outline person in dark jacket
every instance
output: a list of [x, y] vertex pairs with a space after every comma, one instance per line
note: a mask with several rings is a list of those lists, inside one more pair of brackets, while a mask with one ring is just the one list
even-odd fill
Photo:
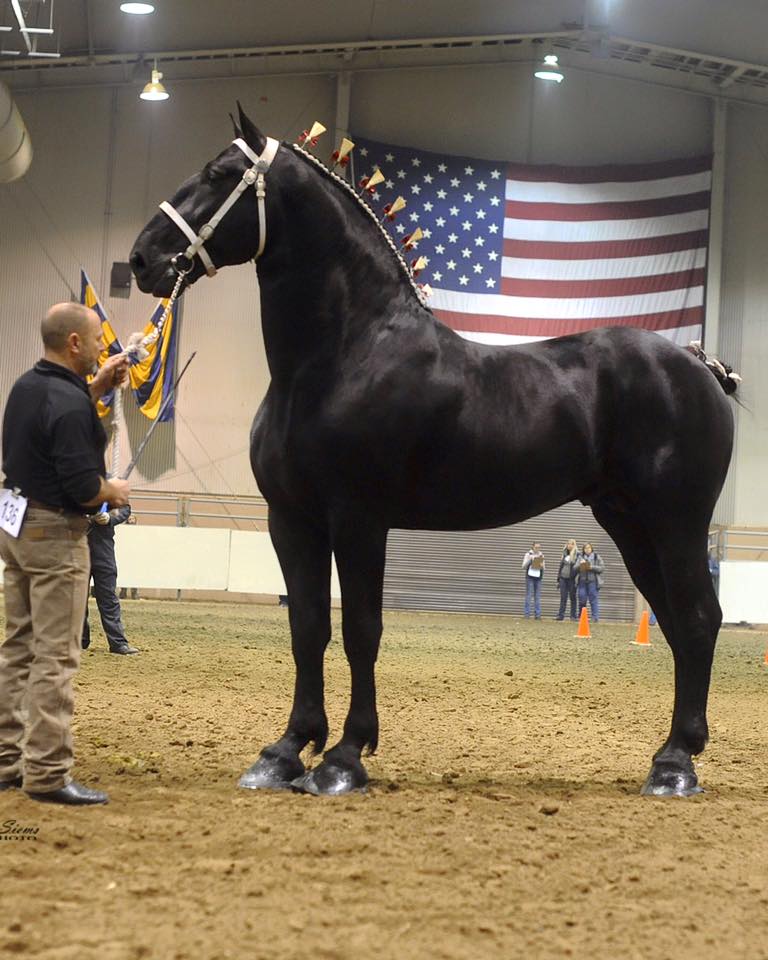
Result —
[[[117, 570], [114, 543], [114, 529], [116, 525], [127, 521], [131, 514], [130, 504], [111, 511], [103, 510], [89, 517], [88, 542], [91, 564], [91, 577], [93, 581], [93, 590], [110, 653], [124, 655], [138, 654], [138, 649], [127, 643], [117, 591]], [[90, 646], [90, 626], [86, 607], [81, 643], [84, 650]]]
[[577, 586], [579, 605], [579, 613], [589, 604], [593, 622], [599, 622], [599, 594], [603, 581], [604, 563], [601, 557], [593, 548], [591, 544], [586, 542], [577, 558]]
[[569, 539], [564, 546], [557, 573], [557, 582], [560, 593], [560, 606], [556, 620], [564, 621], [566, 606], [570, 600], [570, 620], [577, 620], [576, 582], [578, 549], [575, 539]]

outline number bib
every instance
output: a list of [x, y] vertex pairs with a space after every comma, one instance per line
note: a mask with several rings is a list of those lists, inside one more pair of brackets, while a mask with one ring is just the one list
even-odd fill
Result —
[[0, 528], [14, 538], [18, 538], [28, 504], [27, 499], [13, 490], [6, 488], [0, 492]]

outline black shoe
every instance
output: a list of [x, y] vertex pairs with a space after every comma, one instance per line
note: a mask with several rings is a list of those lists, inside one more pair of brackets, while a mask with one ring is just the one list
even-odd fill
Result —
[[30, 792], [26, 794], [33, 800], [45, 803], [54, 803], [66, 805], [84, 805], [107, 804], [109, 799], [106, 793], [88, 788], [72, 780], [68, 785], [53, 791], [41, 793]]
[[0, 792], [8, 790], [14, 788], [20, 788], [22, 785], [22, 777], [19, 776], [12, 779], [4, 781], [0, 781]]
[[131, 645], [126, 641], [109, 642], [109, 652], [114, 654], [125, 655], [139, 654], [139, 650]]

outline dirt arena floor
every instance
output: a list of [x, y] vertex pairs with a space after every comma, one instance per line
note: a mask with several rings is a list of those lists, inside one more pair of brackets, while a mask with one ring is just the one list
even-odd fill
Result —
[[[504, 617], [387, 613], [379, 671], [380, 753], [367, 763], [373, 782], [367, 794], [334, 799], [237, 790], [237, 776], [284, 727], [293, 680], [285, 610], [275, 607], [140, 601], [123, 604], [129, 637], [143, 652], [135, 658], [109, 656], [99, 630], [78, 674], [76, 729], [77, 778], [110, 791], [111, 803], [105, 808], [71, 809], [41, 806], [15, 790], [0, 795], [2, 877], [0, 955], [57, 960], [156, 960], [424, 958], [653, 958], [657, 960], [768, 959], [768, 668], [762, 665], [767, 635], [750, 631], [721, 633], [710, 705], [712, 742], [697, 766], [708, 793], [692, 800], [648, 800], [637, 795], [653, 751], [667, 734], [672, 692], [671, 656], [656, 630], [652, 649], [630, 647], [631, 627], [598, 625], [591, 640], [575, 640], [571, 624], [535, 623]], [[335, 640], [329, 651], [327, 694], [333, 734], [340, 730], [349, 685], [335, 617]], [[9, 836], [8, 823], [37, 835]]]

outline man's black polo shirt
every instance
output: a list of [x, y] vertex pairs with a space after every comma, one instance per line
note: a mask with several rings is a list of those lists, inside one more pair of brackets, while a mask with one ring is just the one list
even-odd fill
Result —
[[10, 393], [4, 414], [2, 444], [5, 487], [19, 487], [25, 496], [49, 506], [84, 513], [83, 504], [97, 496], [101, 480], [105, 476], [104, 451], [107, 439], [85, 381], [73, 371], [53, 362], [42, 360], [17, 380]]

